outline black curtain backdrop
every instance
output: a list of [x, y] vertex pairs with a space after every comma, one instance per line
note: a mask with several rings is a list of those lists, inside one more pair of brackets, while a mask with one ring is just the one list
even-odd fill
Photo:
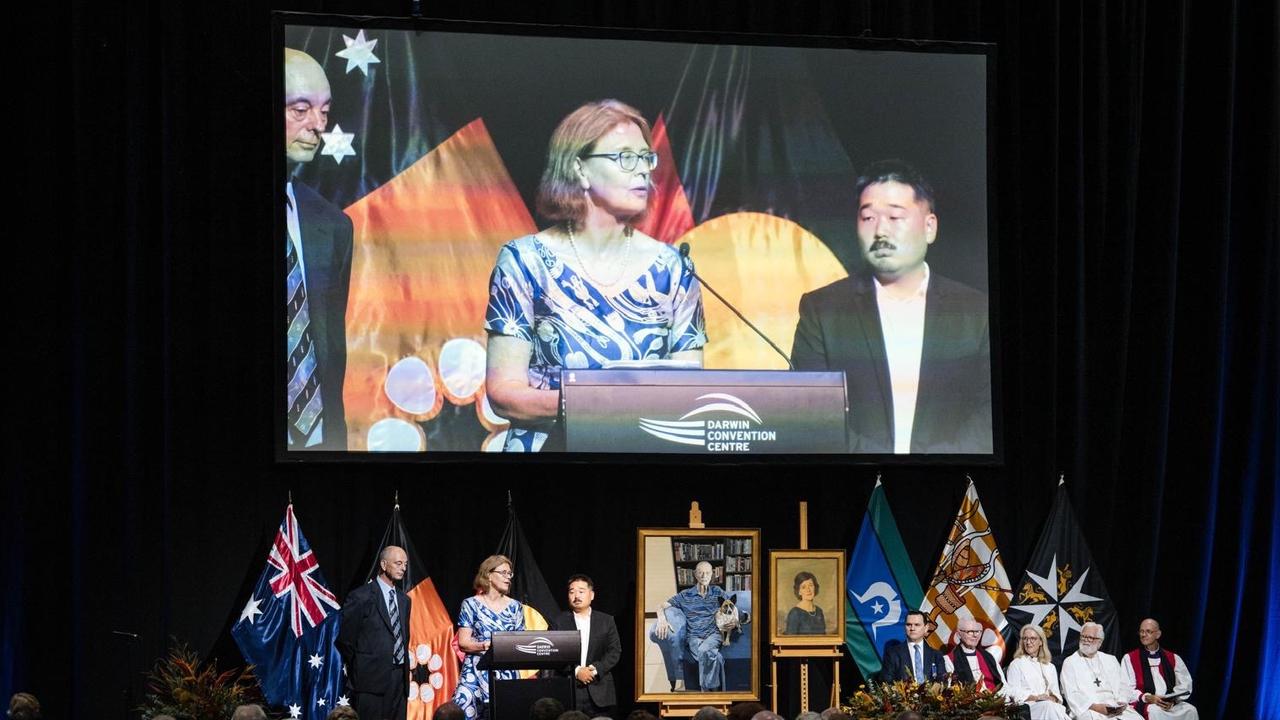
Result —
[[[42, 5], [10, 30], [29, 51], [11, 55], [11, 143], [21, 152], [13, 217], [33, 220], [31, 232], [14, 232], [7, 295], [14, 312], [3, 490], [0, 695], [27, 689], [43, 699], [49, 717], [124, 717], [141, 690], [139, 674], [175, 637], [230, 664], [240, 659], [226, 631], [239, 613], [291, 491], [303, 530], [340, 595], [362, 579], [398, 489], [407, 527], [451, 609], [467, 594], [474, 567], [499, 542], [510, 488], [534, 552], [553, 587], [574, 570], [597, 578], [597, 605], [617, 615], [626, 650], [618, 679], [620, 698], [632, 693], [634, 527], [683, 525], [689, 500], [700, 500], [710, 526], [759, 526], [767, 548], [797, 545], [796, 501], [810, 501], [811, 547], [851, 548], [877, 469], [776, 463], [721, 467], [573, 464], [276, 466], [270, 413], [272, 324], [271, 164], [279, 153], [279, 120], [271, 116], [269, 15], [258, 3], [107, 2]], [[972, 471], [1012, 577], [1020, 576], [1052, 500], [1059, 473], [1065, 473], [1086, 536], [1118, 607], [1123, 647], [1134, 646], [1140, 618], [1160, 618], [1166, 645], [1182, 653], [1193, 669], [1202, 718], [1261, 716], [1259, 698], [1276, 699], [1280, 665], [1280, 578], [1278, 245], [1277, 14], [1273, 0], [1050, 2], [991, 1], [715, 2], [504, 3], [424, 2], [426, 14], [447, 18], [654, 28], [852, 35], [997, 42], [998, 215], [1006, 464], [999, 468], [897, 468], [885, 470], [887, 492], [918, 574], [928, 576]], [[405, 14], [407, 2], [297, 3], [294, 10]]]

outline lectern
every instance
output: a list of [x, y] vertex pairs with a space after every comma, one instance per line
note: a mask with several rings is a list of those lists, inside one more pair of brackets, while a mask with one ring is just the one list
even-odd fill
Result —
[[563, 369], [561, 387], [566, 433], [566, 450], [581, 452], [736, 454], [848, 453], [845, 380], [843, 372], [808, 372], [756, 370], [617, 369], [587, 370]]
[[[478, 668], [484, 670], [563, 670], [578, 665], [581, 651], [581, 634], [575, 631], [544, 631], [498, 632], [493, 634], [490, 647], [478, 663]], [[560, 677], [490, 680], [490, 695], [489, 720], [527, 720], [530, 708], [535, 701], [544, 697], [551, 697], [561, 700], [567, 710], [574, 709], [573, 677]]]

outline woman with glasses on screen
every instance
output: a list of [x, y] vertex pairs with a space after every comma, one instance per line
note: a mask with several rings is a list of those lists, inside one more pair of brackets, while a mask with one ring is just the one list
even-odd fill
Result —
[[480, 564], [473, 583], [476, 594], [463, 601], [458, 618], [457, 646], [466, 654], [460, 671], [458, 684], [452, 699], [464, 712], [468, 719], [485, 718], [491, 693], [490, 679], [516, 679], [519, 671], [509, 670], [486, 671], [477, 669], [476, 665], [490, 646], [493, 632], [520, 631], [525, 629], [523, 606], [517, 601], [509, 597], [514, 576], [511, 561], [504, 555], [491, 555]]
[[561, 369], [601, 368], [608, 362], [659, 359], [688, 360], [700, 365], [706, 338], [700, 286], [675, 249], [635, 230], [653, 195], [652, 173], [658, 164], [647, 121], [633, 108], [614, 99], [586, 104], [565, 117], [553, 133], [537, 200], [538, 213], [555, 224], [535, 234], [513, 240], [501, 249], [492, 275], [485, 327], [488, 337], [486, 391], [494, 412], [512, 421], [503, 450], [531, 452], [563, 448], [563, 428], [557, 428]]

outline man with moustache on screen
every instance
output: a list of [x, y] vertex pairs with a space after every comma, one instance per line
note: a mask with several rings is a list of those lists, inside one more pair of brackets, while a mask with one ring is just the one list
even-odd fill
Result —
[[347, 215], [294, 176], [300, 165], [311, 162], [319, 148], [322, 134], [327, 128], [331, 97], [329, 84], [321, 64], [305, 53], [287, 47], [284, 51], [285, 135], [289, 180], [284, 188], [286, 220], [286, 325], [287, 372], [286, 407], [289, 450], [345, 450], [347, 435], [342, 395], [346, 361], [345, 322], [353, 247], [353, 226]]
[[983, 454], [992, 452], [990, 343], [987, 296], [934, 271], [924, 258], [940, 232], [934, 190], [919, 172], [904, 162], [893, 160], [872, 164], [857, 181], [857, 243], [868, 269], [802, 296], [792, 354], [795, 370], [845, 371], [849, 405], [848, 426], [851, 453], [956, 453]]

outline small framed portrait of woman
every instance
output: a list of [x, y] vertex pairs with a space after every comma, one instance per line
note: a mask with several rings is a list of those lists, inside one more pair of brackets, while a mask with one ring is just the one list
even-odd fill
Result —
[[772, 645], [837, 645], [844, 642], [844, 616], [843, 609], [845, 558], [843, 550], [774, 550], [769, 552], [770, 566], [769, 598], [772, 602], [770, 641]]

